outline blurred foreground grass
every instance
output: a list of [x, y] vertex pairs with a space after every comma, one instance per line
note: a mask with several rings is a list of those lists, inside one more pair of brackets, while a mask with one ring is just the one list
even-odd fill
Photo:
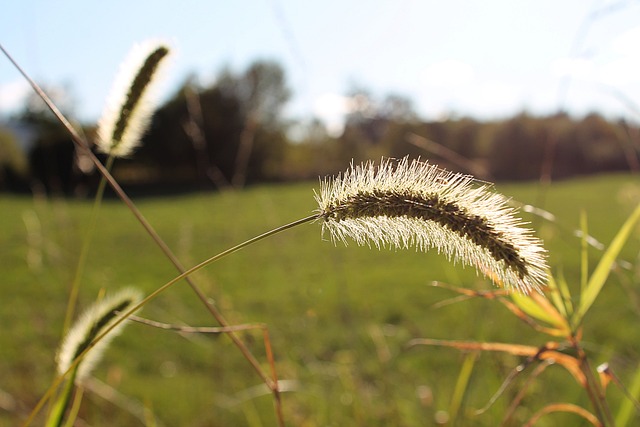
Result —
[[[451, 291], [430, 286], [434, 280], [475, 289], [491, 289], [491, 285], [472, 270], [453, 265], [436, 252], [392, 251], [337, 246], [321, 238], [321, 224], [307, 224], [256, 244], [197, 273], [194, 278], [233, 324], [260, 322], [268, 324], [280, 380], [290, 380], [291, 391], [282, 395], [287, 423], [308, 426], [376, 425], [423, 426], [445, 418], [464, 355], [450, 349], [422, 347], [406, 349], [407, 340], [420, 337], [496, 341], [541, 345], [545, 343], [497, 303], [478, 299], [433, 306], [455, 296]], [[54, 355], [59, 342], [68, 290], [91, 211], [91, 202], [4, 196], [0, 200], [0, 268], [2, 273], [0, 315], [0, 425], [14, 425], [35, 405], [54, 377]], [[80, 417], [93, 426], [145, 425], [121, 405], [151, 410], [161, 425], [218, 426], [275, 424], [272, 397], [227, 337], [183, 335], [133, 323], [114, 341], [94, 376], [122, 394], [119, 405], [102, 393], [87, 392]], [[262, 232], [309, 214], [314, 209], [313, 182], [294, 185], [257, 187], [238, 193], [202, 194], [139, 200], [138, 206], [185, 265], [190, 266]], [[499, 185], [496, 190], [520, 202], [541, 206], [558, 217], [554, 223], [523, 213], [546, 243], [554, 273], [560, 268], [571, 284], [578, 285], [580, 240], [573, 235], [582, 209], [588, 214], [590, 235], [607, 245], [640, 198], [640, 183], [635, 175], [611, 175], [554, 183], [541, 200], [537, 184]], [[100, 289], [115, 289], [131, 284], [148, 293], [178, 275], [123, 205], [113, 199], [104, 203], [81, 287], [80, 301], [82, 308], [95, 299]], [[640, 362], [640, 273], [639, 268], [640, 233], [636, 232], [621, 254], [632, 266], [613, 275], [587, 319], [584, 335], [594, 362], [609, 361], [623, 380], [634, 373]], [[517, 379], [488, 411], [476, 416], [475, 410], [484, 406], [519, 360], [509, 355], [480, 354], [458, 414], [458, 425], [496, 426], [525, 377]], [[180, 283], [146, 307], [142, 316], [174, 324], [216, 326], [186, 285]], [[561, 368], [550, 368], [535, 383], [515, 418], [521, 421], [551, 400], [588, 405], [586, 397]], [[268, 370], [260, 331], [242, 333], [252, 349]], [[542, 419], [538, 425], [560, 425], [561, 415]], [[598, 261], [599, 251], [589, 250], [591, 266]], [[621, 393], [611, 391], [615, 409]]]

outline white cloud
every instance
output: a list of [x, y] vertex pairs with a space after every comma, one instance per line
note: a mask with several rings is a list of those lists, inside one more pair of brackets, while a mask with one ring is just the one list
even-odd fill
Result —
[[503, 80], [493, 79], [486, 79], [469, 86], [464, 94], [457, 97], [457, 106], [454, 111], [460, 112], [484, 119], [489, 119], [511, 115], [523, 109], [526, 103], [527, 94], [519, 84]]
[[324, 122], [330, 135], [337, 136], [341, 134], [344, 128], [345, 116], [355, 108], [355, 102], [352, 98], [333, 93], [325, 93], [316, 99], [313, 110], [315, 115]]
[[559, 58], [552, 62], [551, 67], [551, 72], [558, 77], [571, 77], [586, 80], [592, 79], [593, 68], [593, 64], [589, 59], [579, 58], [563, 57], [565, 58]]
[[640, 26], [637, 27], [625, 32], [614, 39], [612, 43], [612, 50], [617, 53], [623, 55], [627, 55], [638, 56], [638, 46], [640, 43]]
[[627, 56], [609, 62], [605, 64], [600, 68], [599, 73], [600, 80], [601, 82], [611, 86], [619, 87], [626, 84], [640, 81], [640, 56]]
[[23, 106], [25, 98], [31, 89], [27, 82], [22, 79], [18, 79], [0, 85], [0, 113], [3, 114], [13, 112], [17, 110]]
[[475, 74], [472, 66], [464, 62], [457, 60], [445, 60], [432, 64], [424, 69], [421, 76], [423, 84], [431, 86], [444, 87], [452, 87], [469, 84], [474, 80]]
[[481, 83], [478, 88], [478, 95], [475, 99], [490, 100], [492, 104], [499, 106], [499, 109], [515, 109], [519, 108], [522, 98], [521, 87], [503, 81], [495, 80], [488, 80]]
[[480, 79], [475, 77], [473, 82], [453, 87], [432, 87], [425, 85], [421, 87], [416, 97], [420, 102], [420, 113], [424, 114], [426, 118], [439, 120], [448, 118], [452, 115], [468, 115], [479, 118], [489, 118], [500, 117], [511, 114], [520, 110], [525, 106], [526, 94], [520, 86], [515, 82], [493, 78]]
[[640, 51], [637, 49], [640, 44], [640, 25], [621, 34], [613, 40], [611, 45], [612, 57], [607, 61], [601, 65], [598, 75], [600, 81], [608, 85], [619, 87], [626, 84], [640, 81]]

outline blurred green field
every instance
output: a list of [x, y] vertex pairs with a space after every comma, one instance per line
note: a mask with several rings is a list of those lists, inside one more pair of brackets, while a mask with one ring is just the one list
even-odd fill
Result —
[[[287, 425], [306, 426], [432, 426], [449, 411], [453, 391], [465, 355], [450, 349], [430, 347], [405, 348], [410, 339], [422, 337], [446, 339], [501, 341], [542, 346], [547, 337], [534, 333], [494, 301], [475, 299], [433, 306], [456, 296], [452, 291], [432, 287], [433, 280], [475, 289], [491, 289], [491, 284], [469, 268], [453, 265], [436, 252], [424, 253], [337, 246], [321, 238], [321, 224], [306, 224], [255, 244], [196, 273], [194, 279], [233, 324], [262, 322], [268, 325], [280, 379], [292, 389], [282, 395]], [[6, 196], [0, 197], [0, 267], [2, 272], [0, 316], [0, 425], [16, 425], [35, 404], [55, 377], [54, 356], [60, 337], [69, 287], [91, 212], [91, 202]], [[123, 405], [139, 408], [146, 405], [161, 426], [270, 426], [276, 424], [271, 395], [263, 389], [259, 378], [227, 337], [183, 335], [133, 323], [113, 343], [93, 376], [118, 391], [120, 401], [107, 400], [105, 394], [87, 391], [80, 416], [90, 426], [145, 425]], [[293, 185], [255, 187], [242, 192], [141, 199], [136, 204], [186, 266], [190, 266], [251, 237], [314, 211], [313, 182]], [[497, 185], [497, 190], [520, 202], [541, 206], [558, 217], [555, 223], [522, 213], [544, 240], [554, 272], [562, 271], [572, 286], [578, 284], [580, 240], [574, 236], [581, 210], [588, 214], [590, 234], [607, 245], [640, 198], [640, 181], [633, 175], [608, 175], [555, 183], [544, 193], [537, 184]], [[83, 308], [95, 299], [101, 289], [114, 290], [131, 284], [149, 293], [177, 274], [126, 208], [115, 199], [104, 202], [82, 283], [80, 301]], [[623, 381], [629, 380], [640, 364], [640, 229], [636, 231], [620, 256], [631, 264], [613, 274], [585, 323], [585, 341], [595, 366], [607, 360]], [[459, 412], [447, 414], [460, 425], [496, 426], [527, 376], [518, 377], [491, 407], [478, 416], [475, 411], [485, 405], [520, 359], [508, 355], [481, 354], [477, 360]], [[589, 406], [584, 392], [561, 367], [550, 367], [535, 381], [514, 420], [516, 426], [545, 404], [559, 400]], [[149, 304], [141, 314], [147, 318], [175, 324], [217, 326], [183, 281]], [[241, 334], [267, 370], [260, 330]], [[536, 425], [551, 426], [565, 421], [580, 425], [575, 417], [549, 416]], [[621, 400], [621, 393], [612, 388], [608, 395], [615, 412]], [[600, 252], [593, 248], [588, 252], [592, 269]]]

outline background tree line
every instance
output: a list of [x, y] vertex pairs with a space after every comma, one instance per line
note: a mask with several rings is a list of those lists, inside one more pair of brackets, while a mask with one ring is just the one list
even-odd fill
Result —
[[[257, 61], [239, 74], [225, 68], [212, 85], [200, 86], [194, 76], [188, 78], [169, 100], [159, 107], [141, 146], [131, 158], [117, 162], [113, 174], [126, 187], [143, 191], [163, 192], [190, 189], [241, 187], [247, 184], [312, 179], [343, 170], [350, 162], [389, 157], [419, 156], [448, 169], [470, 173], [494, 181], [568, 178], [575, 175], [614, 171], [640, 171], [639, 126], [621, 121], [610, 121], [595, 113], [579, 119], [562, 113], [537, 118], [523, 113], [507, 119], [481, 122], [470, 118], [454, 118], [442, 121], [424, 121], [416, 114], [409, 99], [393, 94], [378, 100], [360, 88], [347, 95], [353, 102], [342, 133], [337, 136], [330, 135], [320, 120], [292, 123], [284, 119], [283, 110], [290, 95], [284, 72], [276, 62]], [[26, 102], [24, 110], [11, 120], [11, 126], [0, 127], [0, 189], [7, 191], [43, 191], [66, 194], [81, 194], [95, 187], [96, 174], [78, 152], [60, 125], [33, 98]], [[85, 126], [84, 130], [91, 141], [95, 126]]]

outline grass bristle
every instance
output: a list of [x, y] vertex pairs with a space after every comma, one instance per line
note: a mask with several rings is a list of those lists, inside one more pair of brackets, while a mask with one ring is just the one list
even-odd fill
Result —
[[150, 121], [154, 108], [154, 103], [150, 101], [160, 72], [170, 53], [169, 47], [163, 43], [152, 41], [134, 46], [127, 60], [122, 64], [121, 69], [111, 92], [104, 112], [98, 123], [98, 135], [97, 144], [100, 151], [116, 157], [126, 157], [136, 148]]
[[449, 258], [467, 265], [472, 265], [499, 285], [525, 293], [535, 290], [539, 291], [546, 281], [546, 266], [545, 252], [540, 243], [515, 215], [515, 211], [507, 205], [507, 199], [491, 190], [488, 184], [479, 184], [470, 176], [449, 172], [422, 161], [404, 158], [398, 161], [383, 159], [377, 167], [371, 162], [352, 167], [339, 177], [326, 179], [316, 197], [324, 230], [328, 230], [333, 240], [347, 243], [349, 237], [360, 245], [402, 248], [415, 247], [422, 252], [434, 248]]
[[[65, 337], [58, 353], [57, 358], [58, 373], [62, 374], [67, 371], [76, 358], [92, 345], [93, 341], [120, 318], [121, 314], [139, 302], [142, 298], [140, 292], [131, 288], [126, 288], [113, 295], [106, 297], [90, 306], [79, 318], [74, 324]], [[90, 349], [78, 366], [76, 381], [80, 381], [88, 375], [98, 362], [112, 339], [119, 334], [124, 326], [124, 323], [120, 323]]]

